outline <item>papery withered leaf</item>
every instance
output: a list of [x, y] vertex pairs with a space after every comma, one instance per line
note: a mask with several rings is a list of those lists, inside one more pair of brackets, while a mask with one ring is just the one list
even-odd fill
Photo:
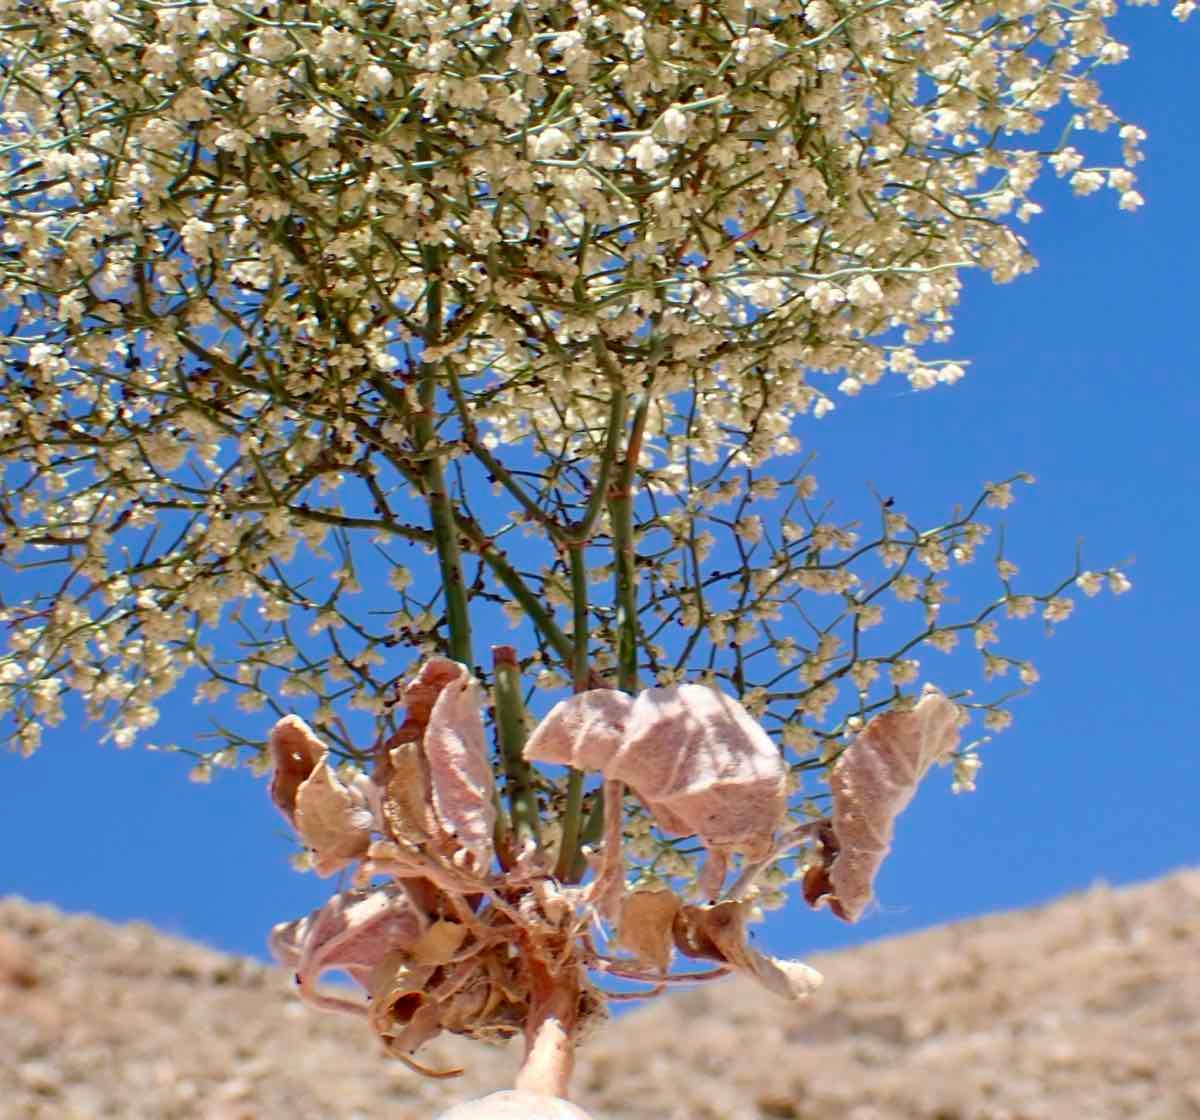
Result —
[[555, 705], [530, 736], [524, 748], [525, 760], [569, 765], [584, 771], [604, 771], [624, 740], [634, 701], [628, 694], [612, 689], [595, 689], [579, 693]]
[[786, 810], [786, 772], [780, 752], [765, 731], [736, 700], [704, 685], [686, 684], [645, 690], [636, 697], [623, 743], [605, 770], [606, 777], [622, 780], [642, 799], [658, 821], [667, 831], [698, 835], [705, 846], [719, 853], [740, 852], [753, 860], [766, 855]]
[[683, 906], [673, 923], [673, 934], [676, 946], [685, 956], [724, 963], [746, 974], [776, 994], [794, 1000], [806, 998], [823, 982], [820, 973], [801, 962], [782, 960], [762, 954], [747, 944], [745, 924], [752, 906], [749, 902], [729, 900], [704, 906]]
[[499, 946], [486, 951], [460, 967], [470, 968], [470, 973], [461, 984], [451, 983], [452, 990], [441, 1001], [441, 1023], [444, 1030], [483, 1041], [500, 1041], [521, 1033], [530, 1008], [527, 987], [499, 957], [507, 957], [507, 946]]
[[796, 1001], [807, 998], [819, 988], [823, 981], [822, 974], [802, 962], [771, 957], [750, 948], [749, 959], [752, 974], [764, 987], [783, 998]]
[[333, 896], [326, 904], [300, 920], [274, 926], [269, 942], [272, 953], [285, 965], [297, 972], [302, 988], [309, 991], [324, 972], [335, 969], [343, 970], [365, 987], [372, 972], [384, 957], [399, 950], [407, 950], [417, 943], [428, 927], [428, 919], [414, 904], [402, 884], [393, 882], [374, 889], [343, 892]]
[[420, 1009], [428, 1006], [430, 1002], [425, 990], [437, 968], [433, 965], [417, 966], [410, 964], [404, 953], [391, 953], [379, 961], [368, 978], [366, 985], [370, 998], [369, 1021], [375, 1033], [384, 1038], [396, 1037], [407, 1026]]
[[391, 1005], [393, 1016], [386, 1028], [378, 1033], [387, 1042], [389, 1050], [396, 1054], [407, 1055], [415, 1054], [423, 1045], [438, 1036], [442, 1029], [440, 1020], [441, 1008], [418, 993], [410, 991], [398, 997]]
[[382, 800], [382, 817], [395, 839], [411, 844], [418, 844], [428, 839], [436, 827], [432, 817], [431, 788], [428, 769], [418, 742], [405, 742], [388, 751], [387, 781]]
[[487, 871], [492, 859], [492, 835], [495, 819], [493, 780], [476, 684], [466, 666], [448, 661], [456, 670], [454, 678], [445, 679], [432, 705], [422, 740], [422, 748], [428, 768], [434, 812], [441, 829], [469, 856], [477, 873]]
[[670, 962], [673, 924], [682, 904], [679, 898], [670, 889], [637, 890], [621, 897], [615, 941], [617, 945], [657, 972], [665, 974]]
[[442, 919], [433, 922], [412, 946], [409, 955], [414, 965], [445, 965], [452, 961], [460, 951], [468, 935], [468, 928], [461, 923]]
[[301, 840], [313, 853], [313, 868], [319, 876], [327, 876], [363, 856], [369, 846], [374, 817], [361, 791], [342, 782], [325, 761], [321, 761], [298, 787], [295, 798], [294, 824]]
[[289, 715], [279, 720], [270, 731], [267, 744], [272, 763], [272, 773], [269, 791], [272, 800], [289, 821], [294, 824], [295, 801], [298, 789], [327, 754], [327, 748], [299, 716]]
[[466, 670], [461, 664], [447, 658], [433, 657], [422, 663], [413, 679], [404, 687], [401, 699], [405, 709], [405, 718], [393, 739], [397, 742], [419, 740], [424, 733], [439, 695], [448, 684], [461, 678]]
[[887, 712], [873, 718], [840, 756], [829, 774], [833, 805], [831, 825], [838, 850], [827, 870], [828, 892], [816, 895], [815, 889], [825, 884], [814, 880], [815, 906], [826, 902], [846, 921], [856, 921], [872, 898], [874, 877], [890, 848], [895, 817], [909, 804], [922, 777], [933, 763], [948, 758], [958, 744], [960, 715], [956, 704], [928, 685], [921, 700], [912, 710]]
[[811, 856], [802, 881], [802, 893], [806, 902], [814, 909], [824, 901], [838, 917], [845, 918], [845, 913], [835, 895], [829, 872], [838, 854], [838, 842], [830, 821], [819, 822]]
[[698, 835], [706, 846], [718, 853], [740, 852], [754, 859], [765, 855], [785, 812], [786, 771], [778, 749], [763, 729], [736, 700], [704, 685], [689, 684], [645, 690], [634, 699], [614, 690], [588, 690], [558, 704], [531, 735], [524, 752], [528, 760], [570, 764], [579, 769], [599, 769], [607, 779], [625, 782], [649, 808], [659, 825], [668, 832]]

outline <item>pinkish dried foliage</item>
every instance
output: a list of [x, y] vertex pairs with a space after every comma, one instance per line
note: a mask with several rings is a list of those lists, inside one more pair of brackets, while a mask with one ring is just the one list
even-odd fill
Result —
[[947, 761], [958, 745], [960, 713], [956, 705], [937, 690], [927, 685], [922, 698], [912, 710], [887, 712], [874, 717], [843, 752], [829, 773], [834, 809], [824, 845], [825, 860], [810, 871], [805, 894], [815, 907], [826, 903], [837, 916], [855, 922], [872, 898], [875, 875], [890, 849], [895, 818], [909, 804], [921, 780], [934, 762]]
[[[362, 1015], [389, 1052], [426, 1074], [411, 1056], [443, 1030], [487, 1041], [525, 1032], [528, 1057], [518, 1086], [553, 1095], [565, 1089], [572, 1048], [583, 1030], [603, 1012], [603, 999], [587, 978], [592, 970], [644, 981], [656, 991], [679, 976], [669, 973], [674, 952], [715, 966], [691, 979], [740, 970], [783, 998], [802, 999], [819, 985], [820, 975], [799, 962], [776, 960], [749, 947], [746, 934], [756, 876], [786, 851], [816, 836], [822, 860], [809, 872], [808, 897], [853, 920], [870, 898], [871, 883], [891, 839], [892, 822], [931, 763], [947, 756], [957, 741], [958, 708], [939, 693], [930, 691], [913, 710], [876, 716], [832, 768], [833, 819], [784, 832], [787, 770], [767, 734], [736, 700], [697, 684], [647, 690], [634, 697], [603, 688], [582, 692], [554, 708], [526, 742], [525, 758], [601, 772], [605, 795], [604, 843], [587, 885], [557, 882], [550, 854], [533, 846], [520, 852], [493, 848], [494, 786], [477, 685], [466, 666], [437, 657], [423, 664], [402, 694], [407, 714], [397, 733], [377, 747], [374, 773], [346, 783], [329, 764], [327, 748], [297, 716], [283, 718], [271, 732], [272, 798], [310, 849], [314, 866], [323, 874], [357, 862], [355, 885], [304, 919], [275, 927], [271, 948], [295, 972], [301, 996], [317, 1007]], [[698, 836], [711, 857], [698, 885], [718, 901], [689, 906], [671, 889], [626, 890], [624, 851], [624, 788], [638, 796], [664, 832]], [[318, 978], [331, 969], [345, 970], [367, 993], [366, 1003], [319, 991]], [[595, 949], [590, 931], [596, 917], [613, 923], [607, 954]], [[722, 890], [728, 859], [742, 856], [741, 875], [727, 893]]]
[[530, 761], [568, 763], [582, 770], [599, 769], [608, 780], [624, 782], [642, 800], [663, 830], [680, 835], [694, 834], [719, 858], [736, 852], [756, 860], [766, 855], [786, 810], [786, 772], [778, 747], [736, 700], [703, 685], [687, 684], [646, 690], [633, 699], [611, 690], [588, 690], [558, 704], [532, 734], [524, 751]]

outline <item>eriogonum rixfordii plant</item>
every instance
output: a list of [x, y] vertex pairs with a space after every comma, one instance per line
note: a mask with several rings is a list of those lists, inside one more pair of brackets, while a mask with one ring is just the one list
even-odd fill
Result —
[[[975, 713], [990, 732], [1008, 723], [1007, 695], [915, 694], [924, 654], [974, 646], [986, 677], [1035, 683], [1036, 667], [1000, 644], [1001, 620], [1066, 620], [1078, 591], [1127, 590], [1121, 570], [1081, 568], [1041, 590], [1026, 586], [1002, 543], [993, 556], [998, 589], [952, 610], [951, 573], [978, 558], [1022, 475], [991, 484], [940, 524], [917, 524], [884, 498], [874, 527], [835, 520], [800, 452], [801, 426], [857, 393], [897, 375], [915, 390], [954, 383], [964, 363], [939, 353], [967, 269], [1009, 281], [1035, 263], [1022, 230], [1036, 215], [1043, 171], [1135, 210], [1142, 130], [1104, 102], [1098, 76], [1128, 52], [1109, 32], [1110, 0], [664, 2], [371, 0], [0, 0], [0, 554], [15, 574], [0, 599], [0, 706], [18, 750], [32, 752], [73, 694], [121, 748], [156, 724], [160, 699], [191, 677], [197, 702], [214, 703], [213, 745], [159, 744], [192, 756], [197, 781], [223, 766], [273, 767], [272, 792], [321, 875], [355, 867], [356, 884], [273, 940], [311, 1000], [342, 1007], [314, 984], [327, 968], [345, 968], [372, 993], [364, 1014], [392, 1051], [407, 1058], [439, 1029], [487, 1037], [526, 1031], [533, 1083], [557, 1082], [578, 1031], [604, 1004], [587, 971], [668, 983], [673, 952], [798, 992], [812, 977], [746, 947], [744, 922], [782, 903], [789, 879], [846, 918], [862, 912], [897, 813], [931, 760], [952, 760], [955, 789], [973, 789], [979, 742], [957, 747], [958, 723]], [[479, 637], [507, 620], [518, 632], [483, 665]]]

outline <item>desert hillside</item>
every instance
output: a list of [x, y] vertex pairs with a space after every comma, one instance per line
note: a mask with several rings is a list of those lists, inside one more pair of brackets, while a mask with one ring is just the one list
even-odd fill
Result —
[[[575, 1096], [600, 1120], [893, 1120], [1184, 1120], [1200, 1118], [1200, 870], [1188, 870], [1149, 884], [1117, 890], [1099, 887], [1041, 908], [966, 922], [815, 959], [827, 982], [813, 1002], [795, 1008], [733, 981], [678, 993], [608, 1025], [581, 1054]], [[450, 1082], [425, 1081], [378, 1055], [364, 1026], [310, 1011], [293, 1000], [284, 973], [162, 935], [145, 925], [117, 926], [16, 899], [0, 900], [0, 1114], [5, 1120], [82, 1118], [242, 1120], [428, 1120], [443, 1104], [507, 1084], [515, 1053], [447, 1043], [422, 1052], [423, 1059], [468, 1065], [466, 1077]]]

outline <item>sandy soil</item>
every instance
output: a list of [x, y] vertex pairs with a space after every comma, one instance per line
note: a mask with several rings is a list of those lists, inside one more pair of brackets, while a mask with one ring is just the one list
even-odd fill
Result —
[[[1118, 890], [1099, 887], [1039, 909], [979, 919], [812, 960], [827, 975], [824, 989], [808, 1004], [795, 1008], [733, 980], [680, 993], [610, 1023], [584, 1048], [574, 1083], [578, 1102], [602, 1120], [1200, 1120], [1200, 870], [1188, 870], [1150, 884]], [[243, 1120], [427, 1120], [446, 1104], [510, 1084], [517, 1054], [449, 1041], [423, 1051], [422, 1058], [469, 1066], [463, 1079], [428, 1082], [378, 1055], [365, 1026], [310, 1011], [294, 1000], [284, 973], [160, 934], [146, 925], [118, 926], [15, 899], [0, 900], [0, 1116], [4, 1120], [89, 1118]]]

